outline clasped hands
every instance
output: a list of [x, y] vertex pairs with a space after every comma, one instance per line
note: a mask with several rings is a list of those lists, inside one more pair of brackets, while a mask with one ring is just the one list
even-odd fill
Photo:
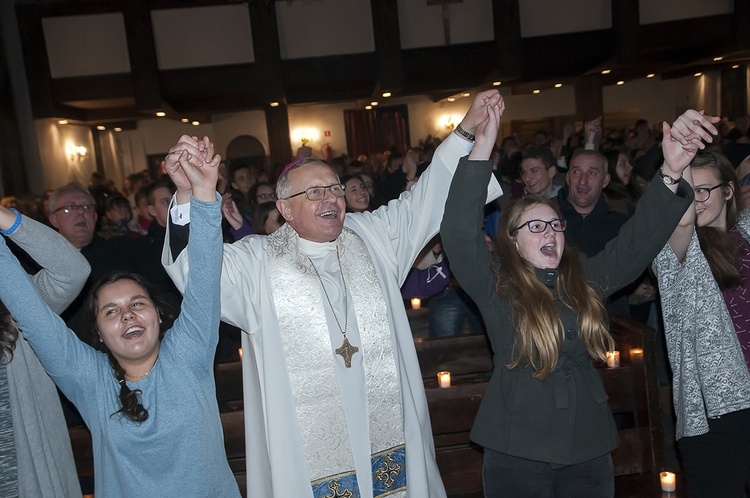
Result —
[[719, 122], [721, 118], [717, 116], [706, 116], [703, 112], [690, 109], [677, 118], [671, 127], [666, 122], [662, 123], [663, 135], [662, 148], [664, 155], [664, 163], [662, 167], [665, 174], [674, 177], [681, 177], [684, 170], [688, 167], [698, 151], [706, 147], [704, 142], [713, 143], [713, 136], [718, 135], [718, 131], [713, 124]]
[[216, 201], [216, 190], [219, 174], [218, 167], [221, 161], [221, 156], [214, 153], [214, 145], [206, 135], [201, 140], [194, 136], [182, 135], [166, 156], [164, 166], [165, 170], [175, 184], [177, 191], [177, 204], [184, 204], [188, 202], [191, 193], [197, 199], [208, 202]]

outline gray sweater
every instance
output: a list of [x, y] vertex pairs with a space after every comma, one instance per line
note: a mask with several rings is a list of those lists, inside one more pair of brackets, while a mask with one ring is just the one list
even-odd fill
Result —
[[[27, 341], [20, 335], [16, 343], [12, 361], [7, 365], [7, 377], [10, 412], [12, 416], [14, 442], [17, 462], [18, 492], [20, 497], [81, 497], [81, 492], [70, 442], [56, 387], [45, 371]], [[31, 278], [35, 289], [54, 312], [62, 312], [78, 294], [91, 271], [83, 255], [56, 232], [35, 220], [24, 217], [21, 224], [9, 237], [43, 268]]]
[[[694, 230], [683, 264], [679, 262], [670, 245], [666, 244], [652, 264], [657, 275], [662, 305], [666, 342], [673, 375], [673, 400], [676, 416], [676, 439], [704, 434], [709, 430], [708, 419], [750, 407], [750, 375], [726, 303], [699, 244], [697, 236]], [[736, 226], [746, 240], [750, 240], [750, 210], [744, 210]]]

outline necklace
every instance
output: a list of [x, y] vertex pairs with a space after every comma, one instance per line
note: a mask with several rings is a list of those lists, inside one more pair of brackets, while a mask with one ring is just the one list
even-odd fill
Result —
[[337, 261], [339, 266], [343, 286], [344, 296], [344, 308], [345, 320], [344, 327], [342, 328], [326, 289], [320, 276], [311, 258], [307, 256], [316, 275], [319, 280], [330, 308], [333, 314], [336, 323], [343, 337], [343, 341], [341, 347], [335, 349], [335, 353], [343, 357], [346, 368], [351, 368], [351, 362], [353, 355], [359, 351], [359, 347], [352, 346], [348, 340], [346, 333], [348, 326], [348, 309], [347, 288], [339, 255], [338, 246], [336, 252]]
[[[129, 381], [131, 382], [138, 382], [144, 379], [150, 374], [150, 369], [149, 371], [142, 375], [136, 379], [132, 380]], [[132, 378], [134, 377], [127, 374], [125, 374], [126, 377], [130, 377]]]

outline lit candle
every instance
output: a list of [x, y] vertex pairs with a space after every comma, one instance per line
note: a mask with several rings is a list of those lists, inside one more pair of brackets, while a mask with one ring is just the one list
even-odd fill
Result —
[[440, 388], [447, 388], [451, 386], [451, 383], [450, 372], [446, 371], [442, 371], [437, 373], [437, 376]]
[[630, 351], [630, 357], [631, 363], [635, 364], [639, 364], [642, 363], [643, 359], [643, 349], [641, 348], [631, 348]]
[[610, 351], [606, 353], [607, 361], [607, 365], [609, 368], [620, 367], [620, 352], [615, 350], [616, 351]]
[[238, 351], [240, 360], [242, 360], [243, 353], [242, 348], [239, 348]]
[[668, 492], [672, 492], [676, 490], [676, 476], [673, 472], [660, 472], [660, 476], [661, 488], [662, 490]]
[[416, 297], [411, 299], [411, 303], [412, 309], [413, 309], [417, 310], [421, 308], [421, 299]]

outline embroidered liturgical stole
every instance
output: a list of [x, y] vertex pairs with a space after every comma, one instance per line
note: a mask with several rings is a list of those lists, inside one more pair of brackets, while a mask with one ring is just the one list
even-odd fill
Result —
[[[272, 292], [310, 478], [323, 496], [351, 491], [353, 496], [360, 496], [354, 477], [355, 468], [345, 414], [338, 382], [336, 360], [343, 360], [333, 352], [341, 346], [343, 337], [338, 332], [330, 336], [325, 311], [329, 304], [321, 289], [321, 282], [311, 266], [311, 262], [299, 249], [298, 234], [287, 224], [278, 229], [268, 240]], [[355, 342], [350, 331], [347, 338], [360, 350], [354, 356], [362, 355], [369, 422], [370, 451], [373, 465], [381, 465], [372, 469], [375, 496], [389, 495], [405, 488], [404, 437], [399, 380], [393, 352], [385, 299], [372, 260], [364, 243], [356, 233], [345, 228], [336, 243], [342, 269], [349, 295], [349, 307], [354, 306], [359, 341]], [[353, 368], [344, 370], [343, 375], [352, 375]], [[339, 315], [340, 323], [344, 326], [344, 317]], [[350, 319], [349, 330], [354, 329]], [[336, 337], [333, 345], [330, 337]]]

